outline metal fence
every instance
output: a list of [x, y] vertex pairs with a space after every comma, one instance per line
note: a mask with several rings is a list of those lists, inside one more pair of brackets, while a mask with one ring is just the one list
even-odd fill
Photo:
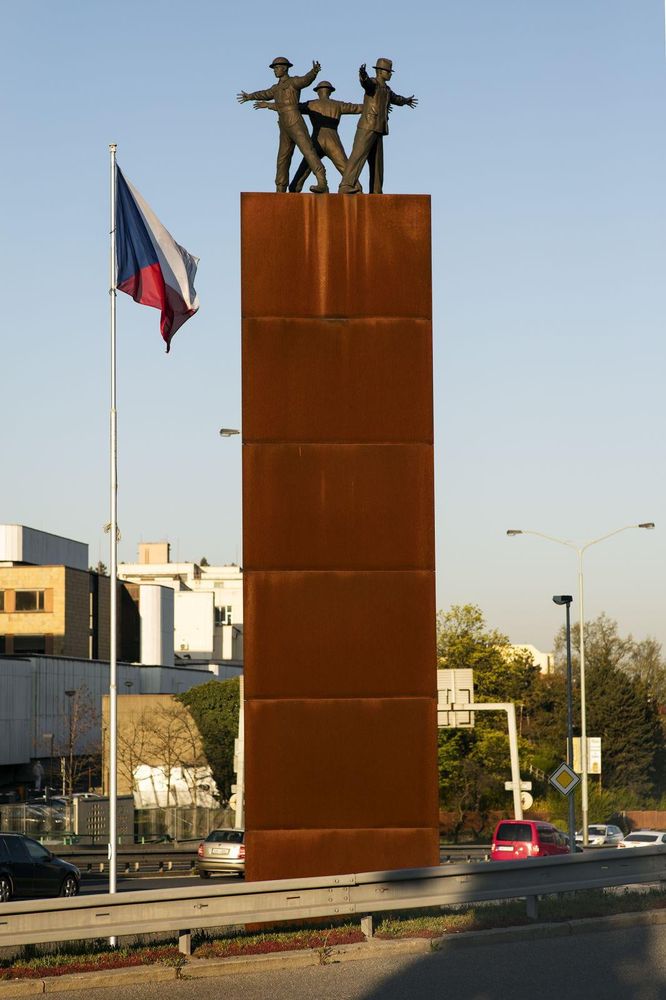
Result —
[[23, 803], [12, 804], [0, 806], [0, 832], [15, 832], [39, 839], [50, 838], [59, 839], [71, 834], [71, 812], [46, 805], [34, 805]]
[[140, 843], [155, 841], [162, 839], [179, 841], [203, 838], [212, 830], [218, 828], [232, 828], [234, 824], [234, 811], [229, 808], [183, 807], [161, 807], [134, 810], [135, 821], [135, 842]]
[[652, 847], [506, 862], [451, 865], [435, 868], [377, 872], [264, 882], [96, 895], [25, 902], [10, 901], [0, 905], [0, 946], [172, 931], [178, 932], [180, 950], [187, 954], [191, 949], [191, 932], [195, 929], [259, 923], [275, 924], [313, 918], [362, 917], [365, 934], [372, 934], [372, 914], [504, 898], [526, 898], [529, 917], [537, 917], [537, 900], [540, 895], [642, 883], [662, 883], [666, 878], [666, 847]]
[[[82, 800], [75, 803], [76, 808], [21, 803], [0, 806], [0, 831], [21, 833], [39, 840], [55, 841], [76, 839], [82, 842], [105, 843], [108, 838], [108, 800]], [[139, 809], [132, 810], [131, 805], [128, 820], [119, 824], [120, 843], [125, 844], [202, 839], [213, 829], [234, 827], [234, 811], [229, 808], [185, 807], [179, 806]], [[125, 818], [125, 809], [119, 811], [119, 818]]]

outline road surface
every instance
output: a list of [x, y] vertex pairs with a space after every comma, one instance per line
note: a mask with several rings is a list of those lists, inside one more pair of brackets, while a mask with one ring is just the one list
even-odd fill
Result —
[[[602, 931], [582, 935], [452, 949], [423, 956], [397, 956], [371, 960], [340, 962], [305, 968], [200, 979], [95, 989], [94, 1000], [219, 1000], [222, 996], [239, 1000], [371, 1000], [595, 1000], [666, 1000], [666, 927], [650, 926], [620, 931]], [[53, 993], [69, 1000], [91, 1000], [93, 991], [84, 992]]]

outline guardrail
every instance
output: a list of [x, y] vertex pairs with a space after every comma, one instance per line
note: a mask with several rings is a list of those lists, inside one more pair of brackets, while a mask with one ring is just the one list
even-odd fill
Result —
[[[194, 874], [196, 867], [196, 844], [166, 846], [162, 844], [119, 848], [117, 856], [117, 871], [119, 876], [165, 875]], [[56, 848], [55, 853], [76, 865], [80, 870], [83, 876], [108, 874], [108, 851], [77, 845], [72, 847]], [[490, 856], [490, 845], [441, 845], [440, 856], [440, 864], [468, 862], [488, 861]]]
[[180, 952], [190, 954], [192, 930], [227, 925], [291, 922], [307, 918], [336, 917], [357, 914], [363, 917], [362, 928], [371, 937], [373, 913], [508, 898], [526, 898], [528, 916], [536, 918], [538, 895], [666, 880], [666, 846], [529, 860], [525, 862], [507, 862], [454, 865], [440, 867], [239, 884], [137, 892], [82, 896], [74, 898], [0, 904], [0, 946], [178, 931]]
[[[158, 874], [158, 875], [194, 873], [196, 861], [196, 847], [166, 848], [162, 846], [158, 848], [134, 849], [119, 849], [117, 855], [117, 873], [122, 876]], [[56, 854], [76, 865], [80, 870], [83, 876], [90, 875], [109, 874], [108, 850], [92, 850], [79, 847], [71, 849], [56, 849]]]

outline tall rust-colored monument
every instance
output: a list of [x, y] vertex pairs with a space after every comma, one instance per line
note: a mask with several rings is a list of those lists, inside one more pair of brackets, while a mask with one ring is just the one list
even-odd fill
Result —
[[376, 195], [368, 197], [243, 194], [242, 201], [243, 438], [245, 642], [246, 875], [252, 880], [425, 866], [439, 864], [435, 631], [430, 203], [428, 196]]

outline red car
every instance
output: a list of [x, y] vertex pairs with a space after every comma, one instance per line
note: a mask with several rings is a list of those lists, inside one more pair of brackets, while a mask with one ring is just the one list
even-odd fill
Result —
[[564, 855], [569, 853], [568, 837], [552, 824], [543, 821], [521, 820], [503, 820], [498, 823], [493, 836], [491, 852], [491, 860], [522, 860], [534, 857], [542, 857], [554, 855]]

